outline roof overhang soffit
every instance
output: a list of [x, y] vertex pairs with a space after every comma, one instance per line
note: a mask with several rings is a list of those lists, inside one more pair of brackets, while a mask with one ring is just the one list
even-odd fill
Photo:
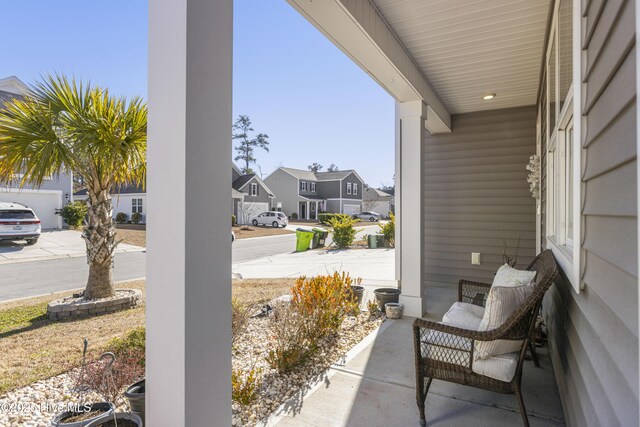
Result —
[[324, 0], [320, 1], [300, 0], [287, 0], [293, 7], [384, 88], [399, 102], [422, 101], [427, 105], [426, 127], [432, 133], [444, 133], [452, 131], [450, 113], [404, 47], [387, 25], [376, 8], [367, 0]]

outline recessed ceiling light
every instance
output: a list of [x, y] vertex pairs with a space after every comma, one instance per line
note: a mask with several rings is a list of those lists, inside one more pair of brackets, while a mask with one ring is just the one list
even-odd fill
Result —
[[485, 100], [490, 100], [496, 97], [496, 94], [494, 93], [490, 93], [483, 96], [484, 101]]

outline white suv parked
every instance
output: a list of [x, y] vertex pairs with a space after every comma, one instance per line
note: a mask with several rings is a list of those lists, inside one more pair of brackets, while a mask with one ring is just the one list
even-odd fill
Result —
[[0, 240], [26, 240], [28, 245], [32, 245], [36, 243], [41, 233], [41, 223], [32, 209], [22, 204], [14, 202], [0, 202]]
[[284, 213], [277, 211], [269, 211], [261, 213], [257, 216], [251, 221], [254, 226], [263, 225], [270, 225], [276, 228], [281, 226], [284, 227], [288, 224], [288, 219]]

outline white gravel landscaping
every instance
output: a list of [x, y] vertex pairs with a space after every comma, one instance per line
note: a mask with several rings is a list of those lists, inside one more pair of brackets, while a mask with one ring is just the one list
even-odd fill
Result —
[[[79, 396], [73, 389], [75, 384], [68, 374], [61, 374], [12, 391], [0, 397], [0, 427], [50, 427], [52, 418], [59, 413], [64, 411], [63, 407], [79, 402]], [[84, 395], [84, 402], [99, 402], [103, 400], [96, 394], [91, 392]], [[127, 403], [122, 396], [117, 403], [117, 411], [122, 412], [128, 411]]]
[[357, 318], [351, 317], [346, 318], [336, 339], [330, 342], [323, 342], [318, 352], [313, 355], [305, 364], [288, 373], [283, 374], [271, 368], [265, 359], [269, 349], [269, 318], [263, 318], [251, 319], [246, 331], [234, 344], [232, 364], [234, 370], [248, 371], [252, 369], [260, 369], [260, 385], [258, 389], [258, 396], [252, 404], [246, 406], [234, 402], [232, 425], [237, 427], [255, 425], [274, 411], [298, 392], [307, 388], [333, 364], [339, 361], [353, 347], [361, 341], [383, 322], [384, 316], [380, 315], [370, 318], [369, 314], [363, 312]]

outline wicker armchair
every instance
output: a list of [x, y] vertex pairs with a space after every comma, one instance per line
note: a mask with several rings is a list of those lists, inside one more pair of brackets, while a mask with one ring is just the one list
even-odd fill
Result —
[[[421, 425], [425, 426], [425, 400], [433, 379], [457, 383], [501, 393], [516, 394], [524, 426], [529, 425], [521, 390], [522, 366], [530, 341], [543, 296], [558, 275], [558, 268], [551, 251], [546, 250], [534, 258], [527, 269], [537, 271], [535, 289], [531, 296], [497, 329], [486, 331], [468, 330], [441, 323], [417, 319], [414, 323], [414, 339], [416, 374], [416, 395]], [[499, 340], [522, 340], [514, 376], [509, 383], [476, 373], [473, 369], [474, 357], [474, 345], [476, 341], [490, 341]], [[483, 306], [491, 285], [461, 280], [459, 284], [459, 301]], [[533, 360], [537, 362], [535, 351]]]

